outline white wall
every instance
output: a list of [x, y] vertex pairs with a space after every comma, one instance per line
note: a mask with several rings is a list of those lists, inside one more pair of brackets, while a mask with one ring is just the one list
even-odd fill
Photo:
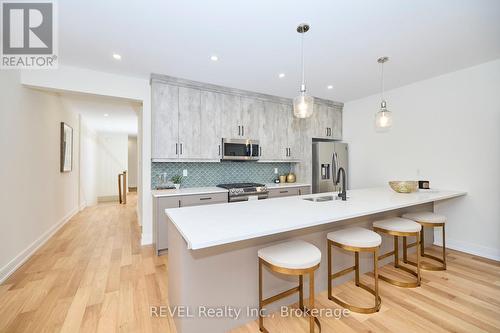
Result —
[[97, 177], [97, 145], [98, 138], [97, 133], [90, 128], [80, 116], [80, 196], [80, 208], [97, 204], [97, 186], [98, 182]]
[[[500, 260], [500, 60], [497, 60], [392, 90], [387, 93], [388, 106], [394, 116], [394, 125], [390, 132], [381, 134], [374, 131], [374, 115], [380, 103], [380, 96], [371, 96], [346, 103], [344, 109], [344, 140], [350, 144], [350, 183], [352, 188], [386, 185], [388, 180], [429, 179], [432, 187], [462, 190], [468, 191], [468, 196], [436, 204], [435, 210], [449, 217], [446, 233], [448, 247]], [[440, 239], [440, 234], [436, 234], [436, 240]]]
[[118, 175], [127, 169], [128, 165], [128, 134], [104, 133], [99, 133], [97, 143], [97, 178], [98, 182], [97, 191], [98, 200], [110, 197], [114, 197], [118, 198], [118, 184], [117, 179]]
[[139, 172], [141, 176], [138, 181], [138, 212], [139, 222], [142, 226], [142, 244], [152, 244], [152, 201], [150, 183], [151, 185], [151, 118], [150, 87], [148, 79], [135, 78], [68, 66], [59, 66], [58, 70], [37, 70], [23, 71], [21, 77], [22, 84], [29, 86], [68, 92], [78, 92], [106, 96], [120, 97], [142, 102], [142, 109], [138, 110], [139, 118], [138, 138], [139, 154]]
[[[78, 116], [65, 110], [59, 98], [56, 94], [26, 88], [21, 85], [19, 71], [1, 71], [0, 78], [0, 149], [2, 157], [0, 164], [0, 182], [2, 189], [0, 193], [1, 216], [0, 223], [0, 282], [16, 268], [61, 225], [77, 212], [79, 207], [79, 194], [78, 190], [79, 172], [78, 168], [79, 148], [78, 136], [79, 126]], [[60, 122], [67, 122], [74, 129], [73, 162], [73, 171], [68, 173], [60, 173]]]
[[137, 187], [138, 165], [138, 159], [137, 136], [129, 136], [128, 139], [128, 187]]

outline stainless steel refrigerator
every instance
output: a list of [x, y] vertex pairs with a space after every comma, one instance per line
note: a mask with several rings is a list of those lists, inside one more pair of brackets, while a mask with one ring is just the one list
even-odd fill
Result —
[[[338, 191], [341, 185], [335, 186], [338, 169], [341, 167], [345, 169], [347, 176], [349, 172], [348, 167], [348, 147], [347, 143], [335, 142], [313, 142], [312, 147], [312, 192], [314, 193], [331, 192]], [[346, 186], [348, 190], [348, 180]]]

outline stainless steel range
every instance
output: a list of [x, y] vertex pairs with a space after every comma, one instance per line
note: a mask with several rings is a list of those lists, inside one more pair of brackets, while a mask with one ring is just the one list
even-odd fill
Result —
[[221, 184], [216, 186], [230, 190], [229, 191], [228, 198], [229, 203], [230, 202], [247, 201], [252, 198], [259, 199], [266, 199], [268, 196], [268, 191], [267, 187], [263, 184], [253, 183], [235, 183], [231, 184]]

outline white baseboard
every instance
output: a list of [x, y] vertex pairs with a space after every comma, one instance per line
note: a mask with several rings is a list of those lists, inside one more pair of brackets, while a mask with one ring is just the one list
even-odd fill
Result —
[[[455, 250], [482, 257], [498, 261], [500, 261], [500, 248], [492, 248], [481, 245], [450, 239], [446, 238], [446, 247]], [[440, 237], [435, 237], [434, 245], [442, 246], [442, 242]]]
[[77, 207], [57, 223], [54, 225], [31, 244], [8, 263], [4, 267], [0, 268], [0, 283], [2, 283], [34, 254], [41, 246], [45, 244], [47, 240], [51, 237], [79, 211], [79, 207]]
[[152, 234], [148, 233], [150, 234], [143, 233], [141, 239], [141, 245], [148, 245], [152, 244]]

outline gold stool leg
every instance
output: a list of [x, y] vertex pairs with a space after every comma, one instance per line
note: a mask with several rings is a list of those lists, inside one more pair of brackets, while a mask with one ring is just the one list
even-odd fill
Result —
[[399, 268], [399, 247], [398, 236], [394, 236], [394, 266], [395, 268]]
[[332, 296], [332, 282], [333, 282], [331, 278], [332, 274], [332, 247], [331, 249], [332, 246], [329, 240], [327, 242], [328, 253], [327, 251], [328, 255], [327, 260], [328, 258], [328, 265], [327, 263], [328, 269], [328, 277], [327, 281], [328, 285], [328, 298], [331, 298]]
[[380, 309], [381, 304], [381, 300], [379, 296], [379, 290], [378, 271], [378, 248], [376, 248], [374, 254], [374, 278], [375, 298], [375, 306], [377, 309], [377, 313]]
[[310, 286], [309, 295], [309, 321], [310, 333], [314, 333], [315, 318], [312, 314], [312, 310], [313, 310], [315, 305], [314, 304], [315, 291], [314, 284], [314, 271], [313, 271], [309, 273], [309, 288]]
[[262, 311], [263, 306], [262, 302], [263, 298], [262, 283], [262, 263], [260, 259], [259, 260], [259, 315], [259, 330], [262, 332], [264, 332], [263, 320]]
[[445, 271], [446, 269], [446, 253], [445, 236], [445, 224], [443, 224], [442, 227], [442, 243], [443, 261], [443, 267]]
[[403, 236], [403, 262], [406, 264], [408, 262], [407, 257], [407, 237], [405, 236]]
[[355, 284], [358, 288], [360, 284], [359, 264], [359, 252], [355, 252]]
[[424, 239], [424, 235], [425, 235], [424, 231], [424, 227], [423, 225], [420, 233], [420, 244], [421, 252], [421, 256], [424, 256], [424, 249], [425, 247], [424, 242], [425, 244]]
[[299, 275], [299, 306], [302, 310], [304, 308], [303, 303], [303, 275]]
[[420, 267], [421, 247], [419, 243], [420, 236], [422, 233], [423, 232], [419, 232], [419, 233], [417, 236], [417, 278], [418, 286], [422, 285], [421, 284], [421, 274]]

